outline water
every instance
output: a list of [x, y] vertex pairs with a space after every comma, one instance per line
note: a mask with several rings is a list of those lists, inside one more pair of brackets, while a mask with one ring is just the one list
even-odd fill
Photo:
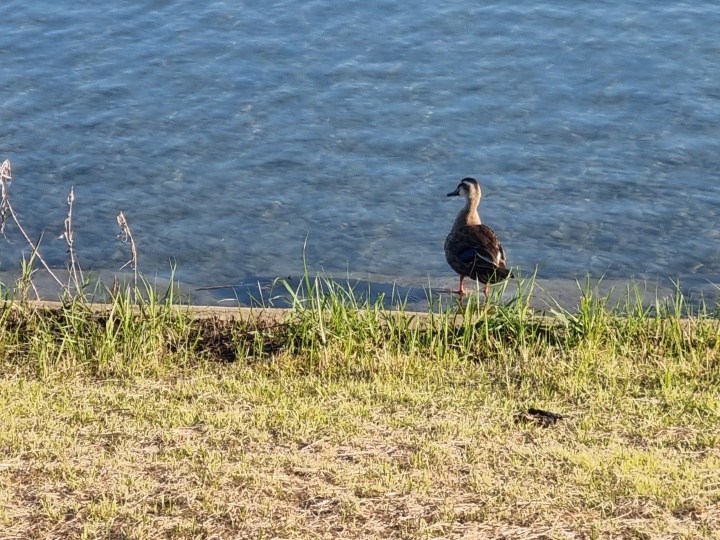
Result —
[[[117, 240], [116, 215], [123, 210], [138, 242], [140, 271], [167, 277], [174, 262], [178, 279], [193, 286], [231, 284], [302, 272], [304, 244], [310, 270], [414, 283], [456, 279], [444, 260], [442, 245], [460, 203], [445, 196], [463, 176], [477, 176], [485, 191], [480, 215], [500, 235], [513, 265], [552, 281], [603, 275], [610, 279], [677, 279], [699, 286], [720, 282], [720, 138], [720, 32], [720, 9], [711, 1], [661, 3], [637, 0], [622, 3], [500, 2], [474, 6], [459, 0], [410, 6], [385, 0], [280, 2], [223, 0], [205, 4], [183, 0], [113, 2], [112, 8], [81, 0], [64, 2], [5, 0], [0, 8], [0, 158], [13, 161], [12, 202], [33, 238], [45, 231], [42, 252], [52, 266], [63, 267], [68, 256], [62, 236], [68, 190], [75, 186], [75, 246], [85, 269], [117, 271], [129, 258], [129, 248]], [[0, 246], [3, 268], [18, 268], [24, 244], [14, 230]]]

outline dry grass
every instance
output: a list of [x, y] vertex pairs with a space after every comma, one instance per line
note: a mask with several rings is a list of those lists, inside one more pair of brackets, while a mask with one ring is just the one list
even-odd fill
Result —
[[[77, 350], [87, 350], [86, 360], [62, 352], [73, 348], [58, 327], [68, 324], [68, 314], [45, 312], [25, 325], [55, 319], [53, 342], [33, 349], [10, 341], [21, 326], [8, 315], [3, 325], [4, 375], [0, 382], [0, 538], [717, 538], [720, 527], [720, 369], [717, 351], [718, 322], [713, 319], [685, 322], [683, 347], [668, 338], [677, 328], [672, 320], [604, 320], [606, 339], [590, 331], [584, 339], [572, 325], [554, 324], [541, 333], [529, 323], [521, 340], [501, 309], [482, 312], [479, 319], [443, 337], [442, 320], [432, 328], [417, 323], [373, 337], [372, 312], [327, 312], [321, 327], [315, 311], [295, 310], [284, 323], [273, 326], [164, 316], [159, 308], [160, 323], [129, 327], [121, 339], [110, 330], [128, 322], [121, 318], [110, 326], [108, 315], [85, 315], [100, 334], [117, 338], [116, 351], [134, 357], [101, 367], [91, 347], [75, 337]], [[517, 414], [536, 406], [565, 415], [549, 427]], [[58, 362], [37, 361], [41, 351], [51, 352]]]

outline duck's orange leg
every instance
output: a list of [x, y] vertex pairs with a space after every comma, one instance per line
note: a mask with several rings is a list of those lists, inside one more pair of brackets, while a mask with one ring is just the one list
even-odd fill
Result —
[[456, 292], [462, 298], [465, 294], [466, 292], [464, 286], [464, 280], [465, 276], [461, 275], [460, 276], [460, 281], [459, 290], [457, 291], [453, 291]]

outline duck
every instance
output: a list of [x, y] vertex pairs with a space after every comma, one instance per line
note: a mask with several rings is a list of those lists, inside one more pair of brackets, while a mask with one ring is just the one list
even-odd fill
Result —
[[467, 177], [462, 179], [456, 189], [446, 195], [449, 197], [464, 196], [465, 204], [455, 220], [451, 230], [445, 239], [444, 248], [446, 260], [450, 266], [460, 277], [459, 291], [454, 291], [462, 298], [466, 293], [464, 286], [465, 277], [475, 280], [484, 285], [484, 292], [486, 303], [489, 297], [489, 286], [515, 276], [506, 268], [507, 260], [506, 253], [494, 231], [486, 225], [481, 223], [478, 208], [482, 195], [481, 187], [475, 178]]

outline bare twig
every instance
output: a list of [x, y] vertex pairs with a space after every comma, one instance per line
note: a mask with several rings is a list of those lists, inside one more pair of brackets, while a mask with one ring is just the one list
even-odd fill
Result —
[[72, 225], [74, 194], [74, 188], [72, 185], [67, 200], [69, 208], [68, 213], [64, 223], [65, 229], [64, 236], [68, 245], [67, 251], [70, 255], [70, 262], [68, 288], [69, 290], [71, 281], [75, 288], [76, 293], [82, 290], [84, 280], [82, 270], [80, 266], [74, 250], [74, 233]]
[[39, 300], [41, 297], [33, 281], [33, 275], [36, 271], [34, 268], [34, 261], [37, 256], [37, 252], [42, 241], [44, 233], [41, 233], [36, 243], [36, 247], [31, 253], [29, 259], [26, 259], [23, 253], [21, 264], [22, 269], [21, 274], [16, 282], [17, 290], [20, 296], [21, 302], [26, 302], [29, 298], [29, 292], [31, 288], [35, 294], [35, 298]]
[[136, 247], [129, 225], [122, 211], [120, 213], [117, 217], [118, 224], [121, 230], [118, 236], [124, 244], [130, 242], [131, 250], [131, 259], [124, 264], [121, 268], [121, 270], [130, 264], [134, 270], [134, 284], [137, 289], [138, 283], [138, 264], [137, 266], [138, 259]]
[[2, 192], [2, 201], [0, 204], [0, 216], [1, 220], [0, 227], [0, 234], [5, 235], [5, 229], [7, 218], [7, 213], [9, 204], [9, 200], [7, 194], [7, 189], [12, 181], [12, 174], [10, 161], [6, 159], [0, 166], [0, 181]]
[[2, 198], [0, 202], [0, 233], [5, 234], [5, 227], [7, 219], [7, 214], [9, 213], [21, 233], [32, 249], [33, 257], [37, 257], [42, 265], [52, 278], [56, 281], [63, 291], [67, 292], [67, 287], [63, 283], [50, 268], [39, 252], [39, 243], [34, 243], [20, 223], [17, 215], [11, 205], [8, 193], [8, 188], [12, 181], [10, 160], [5, 160], [0, 166], [0, 191]]

